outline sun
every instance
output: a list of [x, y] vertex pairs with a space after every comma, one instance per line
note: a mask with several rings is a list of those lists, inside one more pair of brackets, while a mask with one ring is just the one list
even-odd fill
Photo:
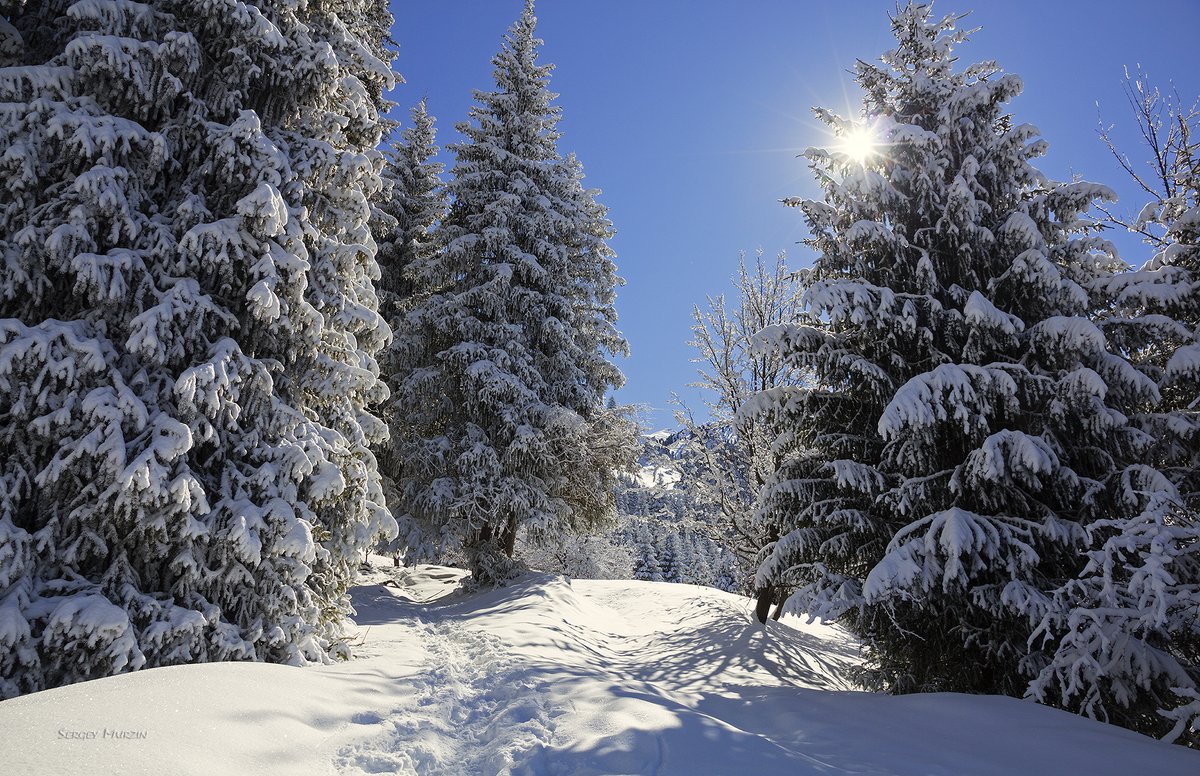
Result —
[[859, 125], [850, 130], [847, 134], [843, 136], [842, 141], [839, 145], [839, 150], [846, 154], [856, 163], [862, 164], [878, 152], [878, 143], [875, 134], [871, 128], [867, 126]]

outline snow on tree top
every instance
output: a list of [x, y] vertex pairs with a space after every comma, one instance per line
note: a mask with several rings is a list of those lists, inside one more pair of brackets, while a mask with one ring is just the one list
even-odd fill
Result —
[[1037, 476], [1050, 474], [1058, 469], [1059, 461], [1051, 446], [1042, 438], [1028, 435], [1018, 430], [1004, 429], [988, 437], [980, 446], [977, 454], [972, 456], [971, 466], [973, 475], [1000, 484], [1007, 484], [1015, 480], [1027, 487], [1038, 487]]
[[1052, 316], [1036, 324], [1031, 330], [1034, 343], [1043, 347], [1052, 348], [1060, 352], [1079, 352], [1091, 354], [1105, 351], [1107, 343], [1104, 334], [1095, 324], [1085, 318], [1077, 316]]
[[1006, 238], [1011, 239], [1028, 248], [1032, 248], [1044, 252], [1047, 248], [1045, 239], [1038, 225], [1027, 213], [1020, 211], [1014, 211], [1009, 217], [1000, 230], [1001, 235]]

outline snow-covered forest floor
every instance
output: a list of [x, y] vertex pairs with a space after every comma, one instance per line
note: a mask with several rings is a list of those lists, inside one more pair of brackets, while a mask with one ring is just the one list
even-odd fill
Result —
[[937, 694], [895, 697], [851, 691], [844, 673], [858, 661], [858, 645], [840, 629], [789, 619], [763, 627], [753, 621], [748, 600], [708, 588], [652, 582], [574, 580], [533, 572], [509, 587], [465, 594], [458, 570], [432, 566], [394, 570], [386, 558], [375, 558], [355, 589], [357, 658], [347, 663], [304, 669], [262, 664], [224, 663], [155, 669], [37, 693], [0, 703], [0, 759], [4, 772], [29, 776], [86, 774], [242, 776], [246, 774], [745, 774], [1200, 774], [1200, 754], [1034, 704], [1005, 698]]

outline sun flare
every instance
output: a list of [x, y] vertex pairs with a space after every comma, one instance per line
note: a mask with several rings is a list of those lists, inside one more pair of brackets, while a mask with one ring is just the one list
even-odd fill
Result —
[[858, 164], [864, 163], [877, 152], [877, 139], [871, 128], [864, 126], [857, 126], [844, 136], [839, 148]]

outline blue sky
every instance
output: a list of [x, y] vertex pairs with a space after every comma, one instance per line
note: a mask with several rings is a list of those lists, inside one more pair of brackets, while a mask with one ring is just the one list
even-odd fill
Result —
[[[728, 291], [740, 251], [788, 252], [793, 267], [812, 261], [800, 213], [778, 204], [783, 197], [818, 195], [800, 152], [828, 141], [822, 126], [811, 118], [814, 105], [854, 115], [860, 102], [848, 72], [857, 58], [872, 61], [892, 45], [888, 16], [896, 4], [890, 0], [541, 0], [537, 4], [543, 61], [556, 65], [551, 84], [563, 110], [561, 152], [576, 151], [619, 233], [612, 242], [625, 285], [617, 305], [633, 354], [621, 364], [628, 380], [617, 399], [648, 406], [646, 425], [655, 428], [672, 425], [669, 399], [673, 391], [698, 407], [689, 331], [692, 305], [705, 305], [706, 295]], [[1141, 153], [1122, 91], [1124, 69], [1141, 65], [1159, 85], [1173, 84], [1185, 102], [1200, 97], [1200, 72], [1195, 59], [1200, 12], [1198, 0], [938, 0], [938, 14], [972, 12], [963, 24], [983, 28], [958, 51], [964, 64], [992, 58], [1025, 81], [1025, 93], [1011, 105], [1016, 119], [1038, 125], [1051, 150], [1039, 167], [1053, 178], [1081, 177], [1106, 184], [1122, 195], [1119, 207], [1136, 211], [1144, 203], [1096, 136], [1100, 118], [1117, 125], [1117, 138], [1136, 161]], [[439, 123], [441, 144], [457, 139], [452, 125], [466, 117], [473, 89], [492, 89], [490, 60], [522, 6], [521, 0], [391, 0], [400, 55], [395, 65], [408, 82], [392, 95], [404, 112], [424, 95]], [[1141, 262], [1137, 241], [1118, 240], [1127, 262]]]

